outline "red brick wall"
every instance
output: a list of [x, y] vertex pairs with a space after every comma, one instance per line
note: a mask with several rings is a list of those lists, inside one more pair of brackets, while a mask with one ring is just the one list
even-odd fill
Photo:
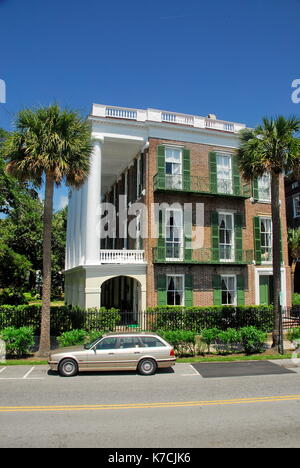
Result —
[[[157, 172], [157, 146], [161, 144], [173, 144], [181, 145], [190, 150], [191, 174], [209, 178], [209, 152], [214, 151], [228, 151], [228, 148], [185, 142], [156, 139], [151, 139], [146, 159], [146, 203], [150, 212], [151, 203], [172, 203], [179, 202], [183, 205], [185, 203], [204, 203], [205, 209], [204, 247], [211, 248], [211, 211], [226, 209], [244, 213], [243, 244], [243, 250], [254, 250], [253, 227], [253, 216], [271, 216], [271, 205], [266, 203], [252, 203], [250, 199], [242, 199], [229, 197], [213, 196], [187, 193], [153, 192], [153, 178]], [[224, 265], [217, 266], [209, 265], [152, 265], [152, 250], [157, 244], [157, 239], [147, 239], [144, 244], [146, 258], [148, 262], [147, 275], [147, 306], [153, 306], [157, 305], [157, 295], [156, 278], [158, 274], [168, 274], [172, 273], [193, 274], [194, 280], [194, 305], [213, 305], [212, 284], [212, 274], [244, 274], [245, 282], [245, 304], [255, 304], [255, 284], [254, 279], [255, 265], [244, 266]], [[290, 269], [288, 265], [287, 233], [286, 220], [284, 184], [282, 179], [280, 189], [282, 229], [283, 251], [283, 258], [286, 269], [287, 289], [287, 304], [291, 305], [290, 286]], [[153, 220], [149, 217], [149, 232]], [[265, 267], [270, 268], [271, 264]]]

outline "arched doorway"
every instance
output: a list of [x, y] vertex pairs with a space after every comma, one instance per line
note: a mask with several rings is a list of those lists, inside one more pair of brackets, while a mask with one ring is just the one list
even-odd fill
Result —
[[104, 282], [101, 287], [101, 306], [108, 309], [113, 308], [119, 309], [121, 317], [121, 325], [137, 325], [139, 322], [139, 315], [141, 311], [141, 284], [134, 278], [127, 276], [118, 276], [109, 279]]

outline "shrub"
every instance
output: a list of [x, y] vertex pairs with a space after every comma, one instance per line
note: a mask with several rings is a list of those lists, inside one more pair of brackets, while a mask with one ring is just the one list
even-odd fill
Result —
[[296, 340], [300, 340], [300, 327], [296, 327], [291, 329], [287, 331], [287, 337], [290, 342], [294, 342]]
[[210, 329], [206, 329], [201, 332], [201, 340], [207, 345], [208, 349], [208, 353], [210, 353], [210, 347], [216, 340], [220, 332], [221, 331], [217, 328], [208, 328]]
[[65, 347], [79, 345], [84, 344], [87, 333], [85, 330], [81, 329], [76, 329], [74, 330], [65, 332], [60, 335], [57, 340], [60, 347]]
[[190, 354], [195, 355], [195, 339], [196, 333], [191, 331], [185, 330], [157, 330], [157, 334], [158, 334], [164, 339], [172, 345], [173, 345], [176, 355], [185, 355]]
[[95, 330], [94, 330], [87, 333], [86, 334], [85, 342], [87, 343], [91, 343], [95, 341], [99, 338], [99, 339], [103, 336], [103, 332]]
[[23, 292], [19, 290], [11, 289], [13, 288], [8, 288], [0, 290], [0, 305], [15, 305], [15, 306], [23, 304], [28, 304], [28, 302]]
[[300, 294], [298, 293], [294, 293], [292, 298], [292, 302], [293, 306], [300, 306]]
[[65, 332], [60, 335], [57, 339], [59, 346], [63, 347], [81, 345], [85, 343], [91, 343], [99, 338], [99, 339], [103, 336], [103, 332], [94, 330], [94, 331], [89, 332], [85, 330], [81, 329], [73, 329], [75, 330]]
[[1, 339], [5, 342], [7, 355], [14, 355], [18, 357], [25, 356], [23, 355], [29, 354], [30, 350], [34, 345], [34, 338], [33, 331], [32, 327], [24, 327], [18, 328], [12, 327], [8, 327], [0, 332]]
[[221, 343], [221, 347], [219, 343], [218, 348], [221, 352], [232, 353], [230, 352], [235, 352], [238, 345], [241, 341], [241, 333], [240, 331], [235, 329], [230, 328], [225, 331], [222, 331], [218, 334], [217, 338]]
[[240, 331], [241, 337], [241, 343], [243, 347], [244, 352], [247, 354], [259, 353], [263, 351], [264, 343], [266, 339], [266, 333], [263, 332], [252, 326], [247, 327], [243, 327]]

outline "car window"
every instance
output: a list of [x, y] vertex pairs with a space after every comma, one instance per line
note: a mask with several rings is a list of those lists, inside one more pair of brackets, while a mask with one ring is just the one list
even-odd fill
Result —
[[144, 347], [165, 347], [166, 345], [161, 341], [158, 338], [154, 337], [148, 337], [144, 336], [146, 337], [141, 337], [141, 341], [142, 341]]
[[117, 346], [121, 349], [130, 348], [134, 348], [141, 347], [141, 343], [138, 337], [123, 337], [119, 338], [119, 346]]
[[116, 337], [107, 337], [109, 338], [105, 338], [99, 342], [98, 343], [96, 347], [97, 350], [116, 349], [117, 339]]

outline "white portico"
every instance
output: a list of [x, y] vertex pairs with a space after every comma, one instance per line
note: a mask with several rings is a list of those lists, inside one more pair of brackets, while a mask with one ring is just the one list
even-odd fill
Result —
[[[90, 172], [88, 179], [81, 189], [70, 191], [69, 198], [65, 276], [65, 302], [87, 308], [104, 306], [103, 292], [107, 296], [113, 290], [117, 294], [130, 287], [133, 299], [129, 306], [139, 310], [146, 310], [146, 264], [143, 250], [128, 250], [125, 241], [122, 249], [101, 249], [100, 236], [101, 200], [110, 187], [114, 184], [121, 173], [125, 172], [136, 156], [144, 152], [150, 137], [226, 146], [230, 148], [236, 148], [236, 135], [245, 125], [218, 120], [213, 116], [203, 117], [151, 109], [132, 109], [94, 104], [89, 119], [91, 125], [93, 147]], [[120, 281], [114, 281], [113, 286], [108, 287], [108, 281], [119, 277]]]

